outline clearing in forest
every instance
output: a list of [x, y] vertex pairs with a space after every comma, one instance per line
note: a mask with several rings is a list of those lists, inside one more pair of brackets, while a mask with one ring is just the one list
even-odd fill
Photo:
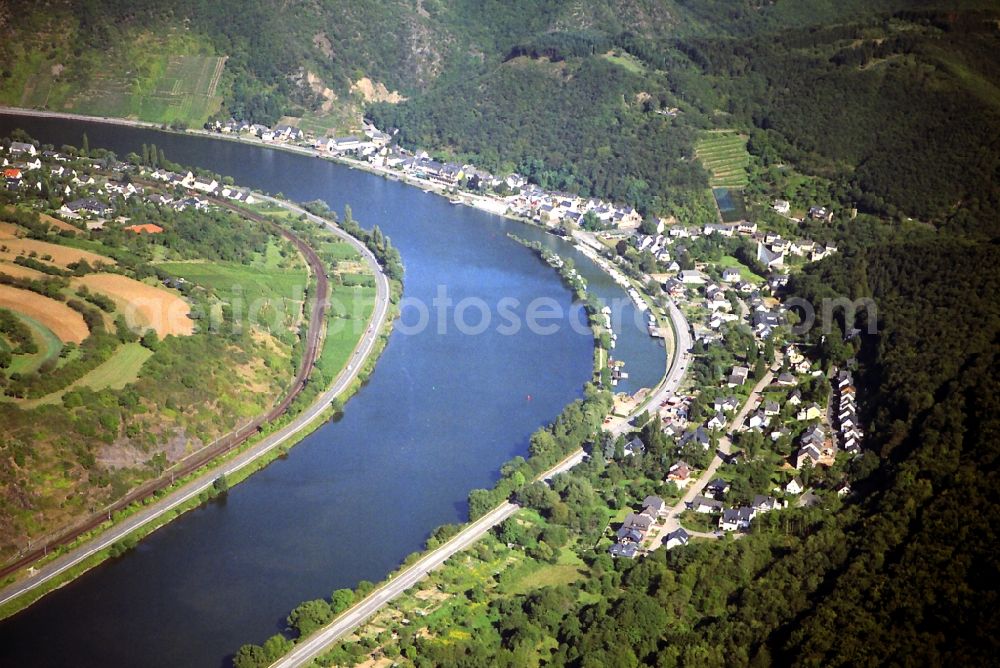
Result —
[[744, 188], [748, 183], [748, 175], [749, 155], [746, 148], [747, 137], [732, 130], [705, 133], [696, 145], [696, 155], [703, 165], [711, 173], [710, 184], [712, 188]]

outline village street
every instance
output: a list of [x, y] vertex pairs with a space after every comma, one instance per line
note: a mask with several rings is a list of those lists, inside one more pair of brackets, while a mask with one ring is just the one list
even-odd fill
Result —
[[[755, 386], [739, 412], [729, 423], [726, 434], [720, 438], [716, 453], [709, 465], [698, 478], [689, 482], [681, 499], [667, 511], [666, 520], [662, 525], [658, 524], [654, 525], [647, 539], [651, 551], [661, 547], [666, 536], [682, 527], [679, 517], [704, 487], [714, 477], [716, 472], [723, 462], [723, 456], [728, 456], [731, 451], [731, 436], [736, 432], [741, 430], [748, 414], [760, 404], [762, 391], [773, 382], [774, 374], [782, 366], [780, 353], [771, 368]], [[718, 538], [722, 534], [696, 531], [684, 528], [686, 532], [693, 537]]]

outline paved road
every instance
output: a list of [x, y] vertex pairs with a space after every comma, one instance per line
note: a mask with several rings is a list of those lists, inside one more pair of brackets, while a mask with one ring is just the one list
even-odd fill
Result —
[[[709, 465], [696, 480], [689, 482], [686, 491], [679, 501], [667, 512], [666, 521], [658, 535], [663, 536], [681, 527], [679, 516], [702, 490], [707, 483], [711, 481], [723, 460], [724, 455], [729, 455], [731, 451], [731, 438], [734, 433], [741, 431], [747, 415], [760, 404], [762, 390], [771, 384], [776, 370], [780, 369], [781, 361], [779, 355], [774, 365], [757, 383], [741, 409], [727, 426], [727, 433], [720, 439], [716, 453]], [[685, 529], [689, 534], [704, 537], [717, 537], [712, 534]], [[651, 549], [656, 549], [662, 545], [654, 542]]]
[[137, 512], [93, 539], [43, 566], [29, 577], [0, 590], [0, 606], [61, 574], [121, 539], [134, 530], [159, 520], [167, 513], [209, 489], [220, 475], [230, 475], [256, 459], [279, 447], [304, 429], [324, 411], [328, 405], [354, 381], [364, 361], [372, 351], [387, 317], [389, 305], [389, 284], [373, 254], [360, 242], [338, 228], [296, 206], [270, 198], [265, 199], [308, 216], [315, 222], [327, 225], [332, 232], [352, 245], [362, 256], [375, 273], [377, 291], [375, 308], [368, 328], [358, 343], [349, 363], [338, 375], [330, 387], [307, 409], [293, 419], [288, 425], [230, 461], [216, 467], [155, 503]]
[[[652, 413], [657, 411], [662, 403], [669, 397], [676, 393], [690, 365], [692, 357], [691, 350], [693, 343], [690, 326], [684, 315], [673, 300], [668, 300], [668, 314], [671, 320], [674, 337], [674, 353], [668, 370], [664, 378], [651, 394], [633, 410], [632, 415], [636, 415], [647, 409]], [[608, 431], [616, 436], [631, 430], [630, 420], [616, 420], [608, 425]]]
[[[476, 543], [490, 529], [515, 513], [520, 508], [516, 504], [505, 502], [471, 524], [450, 540], [429, 553], [394, 577], [345, 612], [328, 625], [311, 636], [274, 664], [271, 668], [290, 668], [305, 665], [320, 654], [329, 646], [352, 632], [383, 607], [422, 579], [452, 556]], [[536, 479], [548, 481], [554, 476], [571, 469], [582, 461], [585, 456], [583, 450], [577, 450], [549, 470], [539, 475]]]

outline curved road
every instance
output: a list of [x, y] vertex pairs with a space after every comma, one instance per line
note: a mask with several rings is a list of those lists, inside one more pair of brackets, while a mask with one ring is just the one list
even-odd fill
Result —
[[332, 401], [350, 386], [357, 376], [364, 361], [372, 351], [388, 315], [389, 301], [389, 284], [374, 255], [361, 242], [327, 221], [307, 212], [300, 207], [268, 197], [264, 199], [306, 216], [315, 223], [324, 225], [356, 249], [372, 269], [376, 277], [376, 303], [368, 328], [358, 343], [346, 367], [342, 369], [329, 388], [305, 410], [284, 427], [228, 462], [215, 467], [162, 499], [144, 508], [85, 544], [50, 562], [25, 579], [0, 590], [0, 606], [56, 577], [121, 539], [134, 530], [156, 521], [172, 510], [210, 489], [219, 476], [232, 474], [283, 444], [304, 429], [323, 412]]
[[[414, 585], [456, 553], [472, 545], [493, 527], [514, 514], [520, 508], [516, 504], [505, 502], [468, 526], [449, 541], [428, 553], [343, 613], [332, 622], [295, 646], [290, 652], [273, 664], [271, 668], [294, 668], [308, 664], [328, 647], [352, 632], [388, 603]], [[639, 413], [655, 401], [657, 406], [678, 388], [690, 363], [692, 342], [688, 322], [676, 304], [671, 299], [668, 310], [675, 336], [675, 354], [666, 375], [654, 392], [634, 413]], [[581, 462], [586, 454], [579, 448], [553, 468], [539, 475], [536, 479], [549, 482], [554, 475], [567, 471]], [[608, 429], [624, 431], [630, 428], [626, 422]]]

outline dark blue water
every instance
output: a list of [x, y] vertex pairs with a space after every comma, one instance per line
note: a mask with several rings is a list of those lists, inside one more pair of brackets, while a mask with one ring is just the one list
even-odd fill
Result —
[[718, 204], [720, 210], [724, 213], [732, 211], [736, 209], [736, 205], [733, 199], [730, 189], [726, 188], [713, 188], [712, 192]]
[[[229, 492], [226, 499], [196, 510], [150, 536], [134, 552], [98, 568], [0, 626], [0, 666], [219, 666], [243, 642], [260, 642], [283, 627], [283, 618], [295, 604], [365, 580], [380, 580], [442, 523], [465, 520], [468, 491], [493, 484], [501, 462], [526, 451], [528, 436], [579, 395], [592, 370], [592, 341], [587, 333], [577, 333], [568, 323], [584, 318], [553, 270], [505, 235], [509, 232], [541, 238], [543, 233], [376, 176], [310, 158], [252, 146], [92, 123], [0, 116], [0, 135], [20, 126], [47, 144], [79, 144], [85, 130], [92, 147], [108, 147], [122, 156], [152, 142], [163, 148], [170, 160], [233, 176], [238, 183], [303, 201], [321, 198], [338, 211], [348, 204], [363, 226], [378, 224], [400, 250], [406, 267], [405, 296], [429, 306], [443, 288], [455, 305], [468, 297], [483, 301], [497, 322], [496, 304], [503, 298], [518, 300], [514, 313], [524, 322], [527, 305], [539, 298], [556, 303], [563, 313], [556, 334], [542, 335], [523, 328], [509, 336], [491, 326], [477, 336], [462, 334], [451, 317], [414, 334], [395, 331], [368, 384], [348, 404], [344, 417], [317, 430], [283, 458]], [[616, 354], [628, 362], [629, 388], [654, 384], [664, 370], [662, 345], [646, 336], [643, 327], [623, 326]], [[574, 261], [599, 296], [621, 300], [624, 294], [578, 253]], [[548, 239], [561, 253], [573, 252], [564, 243]], [[467, 311], [467, 323], [479, 322], [478, 310]], [[404, 323], [414, 323], [416, 312], [407, 308]], [[632, 322], [628, 311], [615, 324]]]

